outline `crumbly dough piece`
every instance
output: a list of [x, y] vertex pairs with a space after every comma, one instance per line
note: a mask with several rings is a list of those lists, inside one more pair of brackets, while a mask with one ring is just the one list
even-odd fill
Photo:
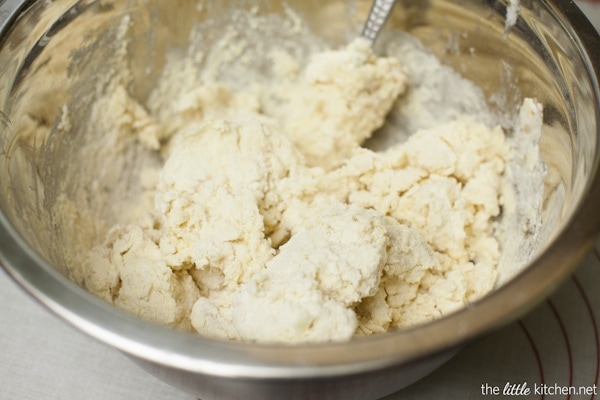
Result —
[[[288, 64], [286, 76], [258, 87], [237, 90], [205, 77], [197, 86], [177, 95], [170, 108], [150, 114], [122, 90], [107, 99], [142, 145], [159, 147], [165, 162], [139, 208], [131, 224], [114, 226], [103, 245], [91, 250], [84, 269], [73, 268], [74, 279], [102, 298], [141, 317], [211, 337], [272, 343], [343, 341], [350, 338], [423, 323], [463, 307], [491, 290], [496, 282], [500, 249], [494, 221], [500, 214], [506, 182], [505, 169], [513, 154], [503, 132], [464, 115], [414, 133], [408, 140], [379, 153], [359, 146], [377, 129], [406, 87], [406, 74], [395, 57], [378, 57], [360, 39], [343, 49], [315, 55], [298, 76]], [[167, 91], [151, 95], [155, 100]], [[168, 88], [168, 81], [158, 87]]]
[[[359, 331], [364, 333], [385, 331], [393, 327], [411, 326], [428, 321], [455, 310], [481, 297], [495, 286], [497, 275], [496, 267], [500, 254], [499, 242], [495, 236], [494, 219], [499, 216], [505, 166], [512, 154], [501, 128], [491, 129], [467, 117], [452, 122], [417, 132], [405, 143], [391, 148], [382, 154], [359, 148], [343, 167], [331, 172], [320, 181], [321, 194], [327, 192], [338, 200], [376, 210], [405, 228], [391, 230], [397, 258], [385, 269], [380, 292], [356, 307], [360, 317]], [[378, 325], [372, 315], [380, 315], [382, 325]]]
[[282, 122], [284, 130], [305, 157], [308, 165], [331, 169], [338, 166], [384, 122], [385, 117], [400, 94], [406, 89], [407, 79], [405, 72], [396, 58], [375, 57], [368, 41], [364, 39], [357, 39], [344, 49], [319, 53], [314, 55], [298, 80], [288, 87], [284, 86], [279, 92], [284, 103], [277, 115]]
[[97, 247], [88, 254], [87, 265], [79, 279], [83, 280], [88, 290], [121, 308], [148, 320], [162, 324], [190, 330], [189, 314], [200, 293], [191, 276], [184, 270], [175, 270], [165, 261], [159, 248], [149, 235], [148, 230], [138, 226], [114, 226], [109, 233], [104, 246]]
[[241, 287], [234, 300], [234, 324], [242, 337], [261, 341], [290, 343], [346, 340], [353, 335], [357, 325], [356, 315], [349, 306], [375, 293], [378, 288], [383, 267], [387, 260], [387, 234], [382, 216], [377, 212], [359, 207], [334, 203], [315, 212], [280, 249], [276, 257], [266, 264], [266, 268]]
[[[427, 278], [436, 275], [440, 276], [441, 269], [439, 259], [431, 248], [415, 230], [406, 225], [401, 224], [392, 218], [386, 218], [385, 222], [388, 236], [388, 258], [382, 272], [381, 281], [378, 289], [374, 295], [365, 298], [354, 307], [358, 320], [357, 334], [366, 335], [385, 332], [394, 327], [415, 325], [420, 322], [429, 320], [439, 315], [438, 305], [444, 301], [444, 296], [438, 298], [421, 286]], [[417, 312], [407, 309], [417, 301], [417, 296], [429, 298], [429, 303], [424, 307], [415, 307]]]

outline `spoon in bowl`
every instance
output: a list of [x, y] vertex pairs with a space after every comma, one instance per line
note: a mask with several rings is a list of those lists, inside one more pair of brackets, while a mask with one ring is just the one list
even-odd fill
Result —
[[362, 32], [361, 36], [369, 41], [373, 46], [381, 30], [387, 21], [397, 0], [375, 0], [372, 6]]

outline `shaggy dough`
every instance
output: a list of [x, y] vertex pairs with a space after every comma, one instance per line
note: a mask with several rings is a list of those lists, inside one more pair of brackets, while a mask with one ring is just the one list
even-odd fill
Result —
[[[149, 320], [217, 338], [290, 343], [337, 341], [423, 323], [470, 304], [495, 287], [500, 249], [494, 222], [501, 214], [506, 166], [513, 154], [503, 131], [464, 115], [412, 134], [407, 141], [377, 152], [360, 146], [384, 123], [384, 118], [407, 89], [407, 72], [395, 57], [375, 57], [367, 42], [358, 39], [344, 49], [317, 53], [303, 69], [286, 53], [272, 55], [276, 79], [266, 87], [235, 90], [213, 77], [182, 93], [168, 109], [148, 113], [119, 86], [97, 104], [128, 117], [126, 122], [139, 134], [137, 141], [151, 149], [160, 149], [165, 161], [161, 171], [146, 171], [148, 195], [132, 223], [112, 227], [105, 241], [88, 254], [84, 267], [72, 269], [74, 279], [109, 302]], [[535, 112], [531, 118], [541, 122], [541, 113]], [[153, 99], [161, 98], [160, 86]]]

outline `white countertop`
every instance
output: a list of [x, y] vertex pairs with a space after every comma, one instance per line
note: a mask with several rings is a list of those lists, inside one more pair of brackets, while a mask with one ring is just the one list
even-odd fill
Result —
[[[408, 388], [385, 399], [390, 400], [479, 399], [483, 397], [494, 397], [493, 390], [503, 391], [507, 384], [526, 384], [532, 394], [520, 398], [589, 399], [600, 398], [594, 395], [595, 385], [599, 385], [600, 345], [599, 337], [600, 325], [600, 240], [595, 249], [585, 260], [574, 275], [546, 302], [522, 319], [478, 342], [470, 345], [437, 371]], [[22, 291], [1, 271], [0, 279], [0, 400], [56, 400], [60, 399], [113, 400], [143, 399], [148, 400], [194, 400], [194, 396], [183, 393], [161, 382], [141, 369], [121, 353], [80, 333], [51, 314]], [[584, 396], [551, 396], [551, 392], [570, 386], [586, 388], [590, 391]], [[581, 6], [590, 15], [590, 19], [600, 25], [600, 6], [587, 2]], [[534, 389], [547, 385], [546, 395], [535, 394]]]

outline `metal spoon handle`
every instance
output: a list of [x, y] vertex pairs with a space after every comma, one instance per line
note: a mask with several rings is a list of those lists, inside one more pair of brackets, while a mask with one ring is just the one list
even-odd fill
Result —
[[374, 43], [380, 32], [387, 20], [397, 0], [375, 0], [373, 4], [361, 35], [372, 43]]

